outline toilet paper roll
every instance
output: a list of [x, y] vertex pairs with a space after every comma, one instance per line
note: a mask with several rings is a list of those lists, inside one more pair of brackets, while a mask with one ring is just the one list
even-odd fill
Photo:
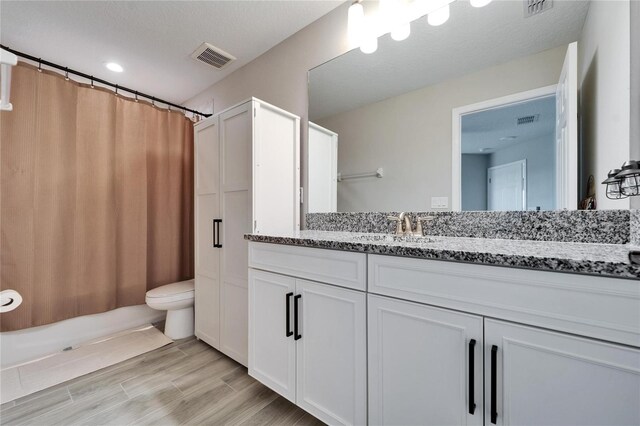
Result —
[[4, 290], [0, 292], [0, 313], [8, 312], [13, 310], [17, 308], [22, 302], [22, 297], [17, 291], [9, 289], [10, 290]]

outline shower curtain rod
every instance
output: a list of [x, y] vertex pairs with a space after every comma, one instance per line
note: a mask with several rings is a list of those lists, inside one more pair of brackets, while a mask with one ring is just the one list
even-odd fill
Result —
[[125, 91], [135, 95], [136, 98], [141, 97], [149, 99], [154, 103], [157, 102], [197, 115], [204, 117], [209, 117], [213, 114], [207, 114], [181, 106], [153, 96], [122, 86], [110, 82], [60, 65], [33, 56], [22, 52], [11, 49], [1, 44], [0, 47], [1, 48], [25, 59], [38, 63], [39, 67], [43, 65], [63, 71], [67, 74], [73, 74], [83, 78], [109, 86], [115, 88], [117, 94], [117, 91]]

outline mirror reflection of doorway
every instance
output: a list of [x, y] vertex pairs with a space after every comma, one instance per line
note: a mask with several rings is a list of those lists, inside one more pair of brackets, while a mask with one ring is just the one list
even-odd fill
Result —
[[510, 163], [487, 168], [487, 210], [492, 211], [500, 211], [523, 210], [527, 210], [526, 160], [522, 160]]
[[552, 210], [556, 208], [556, 98], [554, 94], [466, 114], [461, 117], [461, 211], [489, 210], [497, 211], [522, 210]]

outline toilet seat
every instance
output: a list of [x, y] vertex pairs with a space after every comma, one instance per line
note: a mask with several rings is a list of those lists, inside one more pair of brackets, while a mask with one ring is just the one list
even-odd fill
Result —
[[194, 299], [194, 279], [180, 282], [164, 285], [148, 291], [146, 295], [147, 300], [157, 303], [168, 303], [191, 299]]

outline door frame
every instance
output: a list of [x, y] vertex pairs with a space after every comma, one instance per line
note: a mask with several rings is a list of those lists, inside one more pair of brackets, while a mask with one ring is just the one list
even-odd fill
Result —
[[493, 169], [497, 169], [518, 164], [521, 170], [523, 178], [523, 187], [522, 194], [523, 198], [522, 203], [522, 211], [527, 211], [527, 160], [523, 159], [512, 162], [503, 164], [487, 168], [487, 211], [493, 211], [489, 209], [489, 196], [490, 180], [489, 171]]
[[461, 132], [462, 116], [469, 114], [489, 110], [509, 105], [513, 105], [556, 95], [557, 84], [547, 86], [538, 88], [480, 102], [459, 107], [452, 109], [452, 205], [452, 211], [461, 211], [461, 185], [462, 181], [461, 176]]

